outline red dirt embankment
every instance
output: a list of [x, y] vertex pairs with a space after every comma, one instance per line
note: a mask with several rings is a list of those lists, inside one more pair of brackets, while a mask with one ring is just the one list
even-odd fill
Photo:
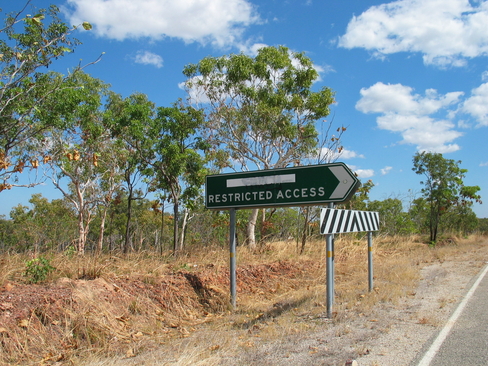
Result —
[[[7, 282], [0, 289], [0, 364], [19, 364], [31, 362], [50, 364], [69, 359], [86, 351], [119, 352], [133, 343], [157, 344], [169, 337], [189, 334], [195, 326], [229, 310], [229, 268], [208, 265], [203, 268], [197, 267], [191, 270], [182, 270], [155, 277], [145, 276], [140, 278], [128, 276], [120, 277], [102, 277], [91, 280], [75, 280], [60, 278], [56, 282], [42, 285]], [[239, 295], [258, 293], [264, 296], [285, 290], [289, 286], [294, 286], [294, 280], [299, 281], [305, 271], [308, 275], [320, 265], [309, 261], [297, 262], [281, 261], [277, 263], [239, 266], [237, 278]]]

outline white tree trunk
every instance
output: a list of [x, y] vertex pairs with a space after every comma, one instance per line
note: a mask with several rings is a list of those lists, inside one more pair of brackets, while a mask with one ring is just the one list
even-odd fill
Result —
[[255, 249], [256, 247], [255, 229], [259, 211], [258, 209], [253, 209], [252, 211], [248, 222], [246, 231], [247, 241], [248, 246], [252, 249]]
[[188, 209], [185, 209], [183, 218], [181, 231], [180, 235], [180, 239], [179, 250], [182, 250], [184, 246], [185, 233], [188, 217]]
[[101, 253], [103, 249], [104, 234], [106, 217], [108, 209], [105, 206], [101, 215], [100, 232], [97, 245], [97, 249], [99, 253]]

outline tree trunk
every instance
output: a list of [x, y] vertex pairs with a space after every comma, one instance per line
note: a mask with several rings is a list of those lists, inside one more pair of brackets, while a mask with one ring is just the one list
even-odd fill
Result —
[[97, 250], [100, 254], [102, 252], [103, 248], [104, 234], [106, 217], [107, 215], [107, 209], [105, 206], [104, 209], [101, 215], [100, 232], [97, 245]]
[[179, 248], [181, 251], [184, 247], [185, 232], [188, 218], [188, 209], [185, 209], [183, 218], [181, 231]]
[[174, 231], [173, 240], [173, 249], [174, 255], [177, 255], [180, 249], [178, 243], [178, 215], [179, 205], [177, 201], [178, 200], [174, 200], [174, 220], [173, 227]]
[[80, 212], [78, 216], [78, 232], [79, 236], [78, 240], [77, 249], [78, 255], [84, 255], [85, 250], [86, 236], [86, 232], [85, 234], [86, 229], [84, 223], [84, 217], [82, 212]]
[[127, 254], [129, 249], [130, 235], [131, 217], [132, 209], [133, 188], [129, 184], [128, 189], [127, 217], [126, 224], [125, 237], [124, 244], [123, 253]]
[[303, 254], [306, 244], [307, 238], [307, 230], [309, 222], [310, 214], [310, 209], [308, 206], [301, 211], [304, 213], [304, 224], [302, 230], [302, 234], [301, 245], [300, 254]]
[[262, 210], [261, 226], [260, 233], [260, 241], [262, 242], [266, 236], [266, 224], [265, 226], [266, 220], [266, 210], [264, 207]]
[[164, 232], [164, 212], [165, 206], [164, 201], [163, 199], [162, 208], [161, 217], [160, 236], [160, 253], [162, 256], [163, 252]]
[[86, 237], [87, 239], [88, 221], [85, 225], [85, 219], [84, 210], [85, 204], [83, 195], [81, 190], [78, 184], [75, 184], [76, 192], [78, 199], [78, 229], [79, 233], [78, 246], [77, 250], [79, 255], [84, 255], [85, 253]]
[[438, 207], [431, 204], [430, 221], [429, 219], [430, 225], [430, 244], [435, 244], [436, 240], [439, 221], [439, 209]]
[[246, 230], [247, 242], [248, 246], [252, 249], [255, 249], [256, 247], [255, 229], [259, 211], [258, 209], [252, 209], [250, 217], [247, 226]]

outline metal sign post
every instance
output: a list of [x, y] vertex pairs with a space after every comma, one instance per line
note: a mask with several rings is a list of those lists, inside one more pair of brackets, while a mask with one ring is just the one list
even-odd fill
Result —
[[231, 304], [235, 310], [236, 304], [236, 211], [233, 207], [230, 211], [230, 236], [229, 234], [230, 242], [230, 286]]
[[[326, 237], [326, 295], [327, 317], [331, 319], [331, 314], [334, 296], [334, 261], [333, 234], [327, 234]], [[329, 204], [329, 208], [333, 208], [333, 204]]]
[[373, 266], [372, 247], [372, 231], [368, 232], [368, 287], [370, 293], [373, 289]]

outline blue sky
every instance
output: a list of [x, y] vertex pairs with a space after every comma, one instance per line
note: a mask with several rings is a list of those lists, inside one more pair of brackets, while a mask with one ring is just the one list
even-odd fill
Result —
[[[104, 53], [100, 62], [85, 69], [91, 75], [111, 84], [112, 90], [125, 96], [135, 92], [146, 93], [158, 106], [168, 106], [185, 94], [179, 86], [185, 79], [181, 72], [186, 64], [195, 63], [206, 56], [216, 56], [242, 52], [253, 56], [259, 47], [283, 45], [294, 51], [305, 52], [313, 61], [320, 73], [320, 79], [313, 88], [329, 87], [336, 92], [336, 101], [329, 120], [333, 119], [335, 125], [348, 127], [342, 139], [345, 149], [338, 161], [344, 162], [357, 172], [362, 181], [370, 179], [376, 184], [370, 195], [371, 199], [399, 198], [407, 201], [420, 195], [422, 177], [412, 172], [412, 158], [417, 151], [443, 152], [445, 158], [463, 161], [460, 167], [468, 169], [464, 184], [480, 186], [482, 198], [487, 200], [488, 188], [488, 1], [469, 0], [402, 0], [394, 1], [364, 0], [136, 0], [32, 0], [31, 5], [42, 9], [53, 3], [62, 9], [65, 21], [70, 24], [80, 24], [86, 20], [93, 25], [93, 31], [79, 31], [74, 35], [84, 43], [72, 54], [56, 62], [51, 69], [65, 73], [72, 65], [88, 63]], [[20, 188], [2, 193], [3, 202], [0, 213], [8, 216], [11, 208], [19, 203], [26, 204], [33, 193], [40, 192], [49, 199], [62, 197], [47, 185], [30, 189]], [[0, 0], [3, 13], [17, 9], [23, 1]], [[479, 217], [488, 217], [488, 204], [475, 204], [474, 210]]]

